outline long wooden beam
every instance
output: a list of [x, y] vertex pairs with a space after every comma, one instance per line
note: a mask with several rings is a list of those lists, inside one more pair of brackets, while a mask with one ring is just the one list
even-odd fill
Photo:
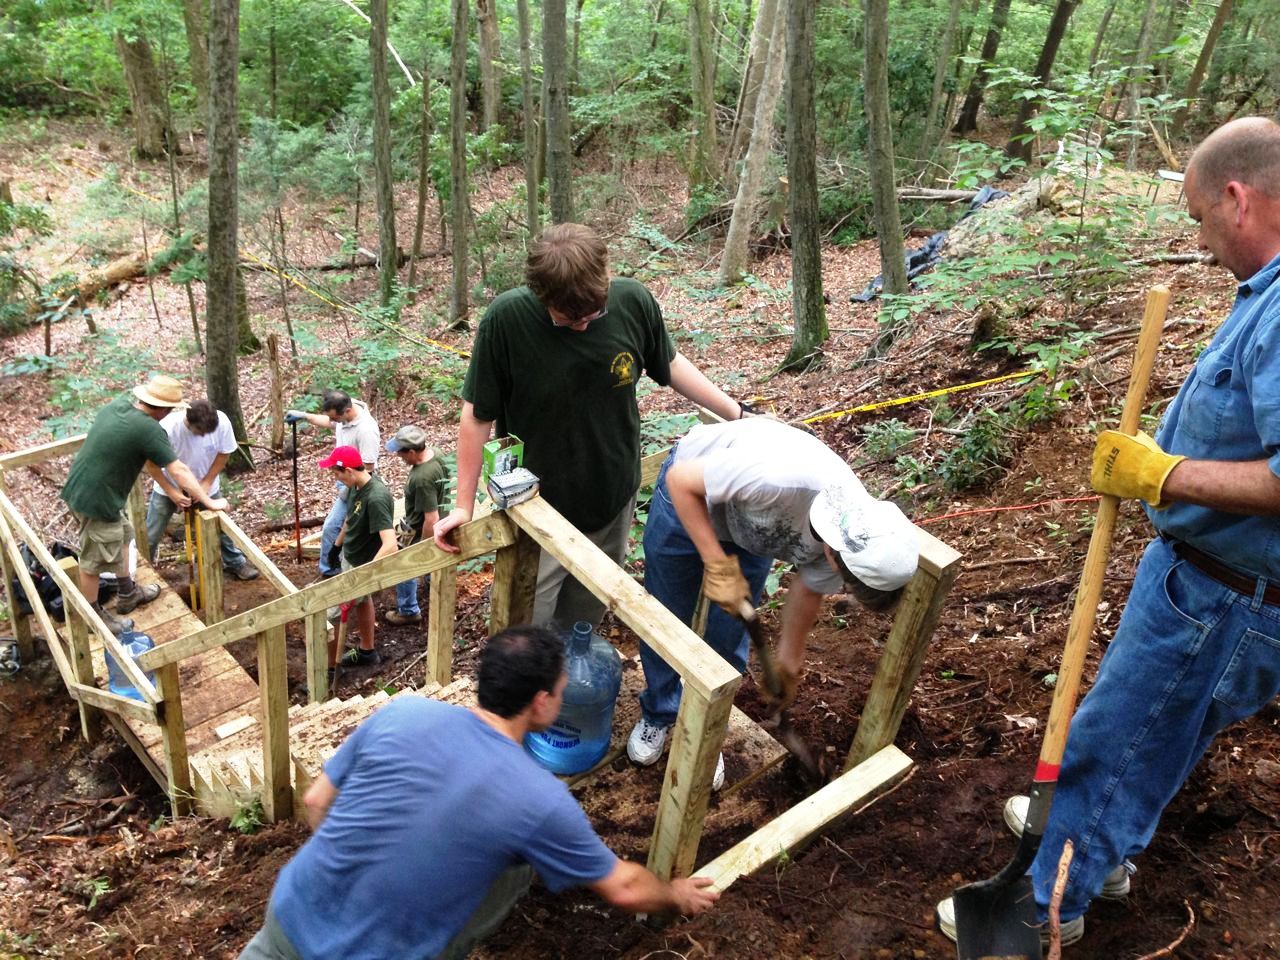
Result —
[[79, 450], [87, 438], [87, 434], [81, 434], [76, 436], [31, 447], [5, 455], [0, 455], [0, 469], [9, 470], [42, 462], [49, 459], [73, 454]]
[[132, 720], [152, 724], [158, 723], [158, 717], [155, 709], [142, 702], [81, 683], [72, 683], [68, 688], [70, 695], [76, 700]]
[[232, 541], [244, 554], [253, 567], [257, 569], [263, 577], [273, 585], [282, 596], [298, 592], [298, 588], [270, 559], [257, 545], [231, 518], [226, 512], [217, 512], [217, 516], [221, 532], [229, 537]]
[[348, 572], [312, 585], [296, 593], [276, 599], [191, 635], [167, 642], [141, 655], [137, 662], [143, 669], [152, 670], [317, 613], [357, 597], [485, 555], [514, 542], [511, 524], [502, 514], [495, 513], [473, 521], [456, 531], [461, 553], [447, 553], [428, 540]]

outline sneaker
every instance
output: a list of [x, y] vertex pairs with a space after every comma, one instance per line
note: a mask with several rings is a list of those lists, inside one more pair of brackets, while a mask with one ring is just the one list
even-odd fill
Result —
[[[957, 942], [955, 909], [953, 898], [948, 897], [937, 904], [935, 911], [936, 920], [939, 931], [952, 942]], [[1068, 946], [1077, 942], [1082, 938], [1084, 930], [1084, 917], [1081, 916], [1060, 924], [1061, 946]], [[1049, 941], [1049, 928], [1047, 923], [1040, 928], [1041, 943], [1047, 945]]]
[[725, 767], [723, 753], [719, 753], [718, 760], [711, 786], [712, 791], [718, 791], [723, 787], [725, 780]]
[[653, 723], [643, 716], [633, 728], [627, 742], [627, 753], [632, 762], [645, 766], [653, 764], [660, 756], [671, 726]]
[[389, 610], [385, 613], [384, 618], [389, 624], [396, 625], [412, 625], [421, 624], [422, 620], [421, 613], [404, 614], [397, 610]]
[[260, 571], [247, 561], [245, 561], [234, 567], [225, 568], [225, 572], [238, 580], [245, 581], [251, 581], [257, 579], [260, 575]]
[[381, 658], [376, 650], [366, 650], [354, 647], [346, 650], [339, 662], [343, 667], [370, 666], [380, 664]]
[[124, 614], [130, 612], [140, 605], [152, 602], [160, 595], [161, 589], [157, 582], [145, 585], [135, 584], [134, 589], [128, 593], [118, 593], [115, 606], [116, 614]]
[[[1099, 893], [1099, 897], [1113, 900], [1122, 899], [1130, 893], [1131, 885], [1130, 878], [1136, 871], [1136, 866], [1131, 862], [1126, 860], [1107, 874], [1102, 888]], [[1015, 795], [1006, 802], [1003, 811], [1003, 820], [1016, 837], [1022, 836], [1030, 805], [1030, 798], [1025, 795]]]
[[134, 629], [134, 622], [132, 618], [124, 617], [118, 617], [113, 613], [102, 608], [101, 604], [95, 604], [94, 608], [107, 627], [114, 635], [119, 636]]

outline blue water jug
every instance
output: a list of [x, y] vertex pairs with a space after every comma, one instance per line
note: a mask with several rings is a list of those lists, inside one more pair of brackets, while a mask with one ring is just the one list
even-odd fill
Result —
[[[108, 648], [104, 651], [108, 669], [109, 689], [112, 693], [142, 701], [144, 697], [132, 684]], [[117, 638], [131, 658], [135, 659], [154, 647], [154, 641], [147, 634], [137, 631], [125, 631]], [[154, 673], [150, 672], [145, 674], [148, 680], [154, 684]]]
[[619, 654], [606, 640], [594, 633], [589, 622], [579, 621], [574, 626], [569, 638], [566, 659], [567, 684], [560, 714], [548, 730], [526, 734], [523, 745], [539, 763], [556, 774], [571, 775], [588, 770], [602, 759], [610, 746], [614, 708], [621, 683], [622, 662]]

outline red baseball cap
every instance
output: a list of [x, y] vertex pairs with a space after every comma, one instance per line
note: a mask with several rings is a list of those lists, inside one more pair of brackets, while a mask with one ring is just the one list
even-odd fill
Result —
[[358, 469], [364, 469], [364, 460], [358, 449], [351, 446], [345, 445], [336, 447], [328, 457], [318, 462], [318, 467], [324, 469], [339, 467]]

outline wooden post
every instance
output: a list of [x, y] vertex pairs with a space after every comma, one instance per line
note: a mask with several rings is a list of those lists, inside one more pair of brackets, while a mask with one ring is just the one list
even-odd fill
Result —
[[961, 555], [940, 541], [922, 533], [922, 539], [926, 538], [917, 572], [904, 590], [894, 622], [878, 665], [844, 769], [848, 771], [895, 740], [948, 593], [959, 571]]
[[223, 602], [223, 574], [220, 537], [221, 529], [218, 515], [215, 511], [201, 510], [197, 514], [198, 551], [200, 590], [203, 618], [206, 626], [221, 622], [225, 618]]
[[[19, 654], [23, 665], [34, 661], [35, 651], [29, 617], [18, 612], [19, 591], [14, 588], [16, 573], [8, 552], [0, 549], [0, 570], [3, 574], [5, 592], [8, 598], [8, 616], [11, 628], [18, 646]], [[7, 492], [6, 477], [4, 471], [0, 469], [0, 492]]]
[[289, 732], [286, 646], [285, 641], [285, 627], [281, 624], [258, 635], [257, 646], [258, 680], [262, 718], [263, 776], [262, 802], [265, 817], [270, 822], [290, 817], [293, 807], [291, 772], [292, 764], [289, 748]]
[[429, 590], [427, 638], [426, 681], [446, 686], [452, 681], [452, 663], [456, 606], [457, 567], [452, 566], [431, 574]]
[[498, 549], [496, 553], [490, 609], [490, 632], [495, 633], [510, 626], [529, 623], [532, 618], [538, 566], [541, 552], [539, 547], [524, 529], [516, 528], [514, 545]]
[[178, 663], [171, 663], [158, 668], [155, 673], [157, 690], [162, 702], [158, 705], [164, 757], [168, 779], [168, 792], [174, 818], [190, 813], [193, 795], [190, 768], [187, 751], [186, 733], [179, 681]]
[[[69, 642], [71, 671], [77, 682], [91, 687], [96, 685], [88, 635], [88, 627], [71, 602], [64, 598], [65, 632]], [[82, 734], [86, 741], [92, 743], [96, 738], [102, 719], [99, 711], [80, 700], [78, 704]], [[60, 560], [59, 565], [73, 582], [78, 582], [78, 560], [72, 556]], [[50, 643], [57, 642], [57, 638], [50, 638]]]
[[711, 789], [711, 783], [724, 739], [734, 695], [741, 681], [739, 676], [707, 698], [686, 684], [675, 726], [648, 861], [648, 868], [664, 880], [691, 874], [694, 866]]
[[270, 376], [269, 403], [269, 414], [271, 421], [270, 447], [274, 451], [279, 451], [283, 448], [285, 427], [284, 418], [283, 383], [279, 360], [279, 339], [277, 333], [270, 333], [267, 338], [267, 347]]
[[305, 633], [308, 698], [310, 703], [321, 703], [328, 698], [328, 652], [329, 628], [325, 610], [305, 616]]
[[146, 499], [144, 491], [143, 474], [139, 474], [132, 487], [127, 502], [127, 514], [134, 531], [134, 537], [139, 563], [146, 561], [150, 556], [149, 540], [146, 528]]

